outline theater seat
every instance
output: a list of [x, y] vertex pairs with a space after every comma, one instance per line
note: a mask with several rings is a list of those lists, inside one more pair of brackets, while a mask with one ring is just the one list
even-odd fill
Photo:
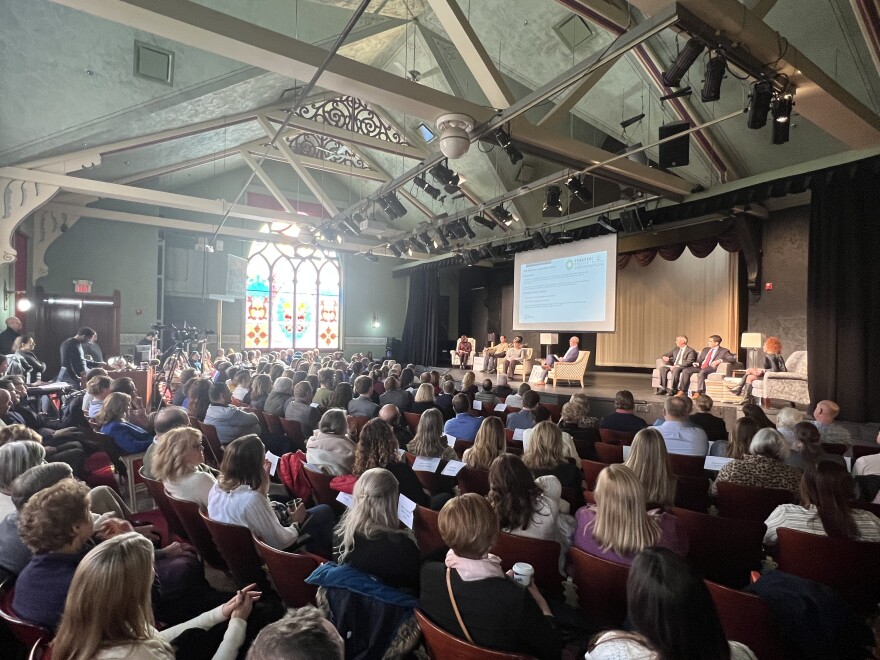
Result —
[[420, 610], [415, 610], [415, 616], [424, 637], [429, 656], [434, 660], [532, 660], [531, 656], [520, 654], [496, 651], [472, 644], [447, 632], [432, 622]]

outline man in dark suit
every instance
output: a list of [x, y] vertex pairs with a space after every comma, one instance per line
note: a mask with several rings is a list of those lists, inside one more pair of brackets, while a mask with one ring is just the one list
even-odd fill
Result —
[[[673, 395], [678, 390], [679, 377], [683, 368], [690, 366], [697, 361], [697, 351], [688, 345], [688, 338], [682, 334], [675, 338], [675, 347], [658, 359], [657, 365], [660, 382], [660, 387], [654, 394], [662, 395], [666, 394]], [[667, 380], [670, 369], [672, 373], [672, 380], [671, 385], [667, 390]]]
[[736, 357], [726, 348], [721, 346], [722, 338], [717, 335], [711, 335], [708, 339], [707, 346], [701, 352], [697, 360], [688, 367], [683, 368], [679, 376], [679, 391], [684, 391], [694, 373], [699, 374], [694, 392], [703, 392], [705, 388], [705, 380], [708, 375], [715, 372], [718, 366], [723, 363], [732, 363], [736, 361]]

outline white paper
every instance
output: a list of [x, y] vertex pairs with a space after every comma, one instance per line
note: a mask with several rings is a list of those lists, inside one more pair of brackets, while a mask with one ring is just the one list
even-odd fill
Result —
[[523, 439], [524, 431], [525, 429], [518, 428], [513, 431], [513, 435], [512, 439], [515, 440], [522, 441]]
[[483, 409], [483, 402], [479, 400], [474, 400], [474, 401], [472, 406], [474, 410], [478, 410], [478, 411]]
[[706, 456], [704, 464], [704, 469], [714, 471], [718, 471], [725, 465], [733, 460], [732, 458], [717, 456]]
[[453, 447], [456, 441], [455, 437], [449, 434], [444, 434], [444, 436], [447, 440], [448, 446]]
[[320, 407], [320, 403], [316, 402], [312, 402], [310, 405], [310, 407], [314, 408], [318, 408]]
[[852, 457], [848, 456], [844, 456], [844, 459], [846, 463], [847, 469], [847, 470], [851, 472], [852, 467], [851, 463], [852, 461]]
[[276, 474], [278, 462], [279, 462], [280, 458], [279, 456], [275, 455], [270, 451], [267, 451], [265, 455], [266, 460], [270, 461], [270, 467], [269, 472], [270, 476], [274, 476]]
[[440, 458], [416, 457], [412, 467], [413, 471], [421, 471], [433, 473], [436, 472], [441, 460]]
[[414, 510], [416, 506], [415, 502], [401, 494], [399, 495], [398, 514], [399, 520], [409, 528], [412, 529], [413, 525]]
[[449, 460], [447, 464], [444, 468], [441, 473], [442, 475], [451, 476], [456, 476], [461, 469], [466, 466], [466, 463], [460, 461], [454, 460]]
[[507, 407], [506, 403], [499, 403], [494, 407], [494, 411], [499, 412], [504, 412], [507, 408]]
[[398, 448], [397, 451], [400, 458], [403, 458], [405, 454], [405, 449], [402, 448]]
[[339, 492], [337, 496], [336, 500], [340, 502], [349, 508], [353, 505], [353, 497], [351, 494], [343, 492]]
[[628, 459], [631, 452], [631, 446], [629, 445], [623, 445], [622, 449], [623, 455], [623, 460], [625, 461]]

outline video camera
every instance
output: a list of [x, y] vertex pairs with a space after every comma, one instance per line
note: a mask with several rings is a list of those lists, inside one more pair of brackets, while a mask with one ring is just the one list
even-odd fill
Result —
[[158, 323], [151, 325], [151, 329], [157, 331], [163, 331], [170, 330], [172, 341], [180, 344], [192, 342], [196, 341], [203, 337], [210, 335], [216, 334], [216, 332], [208, 329], [202, 330], [194, 326], [189, 326], [186, 321], [181, 328], [171, 323], [167, 324]]

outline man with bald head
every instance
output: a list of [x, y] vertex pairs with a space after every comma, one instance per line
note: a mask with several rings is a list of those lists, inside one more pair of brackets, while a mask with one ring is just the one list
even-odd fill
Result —
[[408, 428], [406, 424], [401, 424], [401, 413], [397, 406], [393, 404], [385, 404], [379, 411], [379, 418], [389, 424], [394, 432], [396, 438], [400, 447], [405, 448], [408, 443], [413, 439], [413, 435]]
[[153, 442], [147, 449], [143, 458], [143, 472], [148, 478], [152, 478], [151, 466], [152, 454], [158, 442], [160, 442], [165, 433], [175, 428], [182, 428], [190, 426], [188, 413], [184, 408], [176, 406], [165, 406], [153, 415], [153, 427], [156, 434]]
[[18, 318], [13, 316], [6, 319], [6, 329], [0, 333], [0, 354], [7, 355], [13, 353], [12, 347], [15, 339], [21, 335], [22, 323]]

